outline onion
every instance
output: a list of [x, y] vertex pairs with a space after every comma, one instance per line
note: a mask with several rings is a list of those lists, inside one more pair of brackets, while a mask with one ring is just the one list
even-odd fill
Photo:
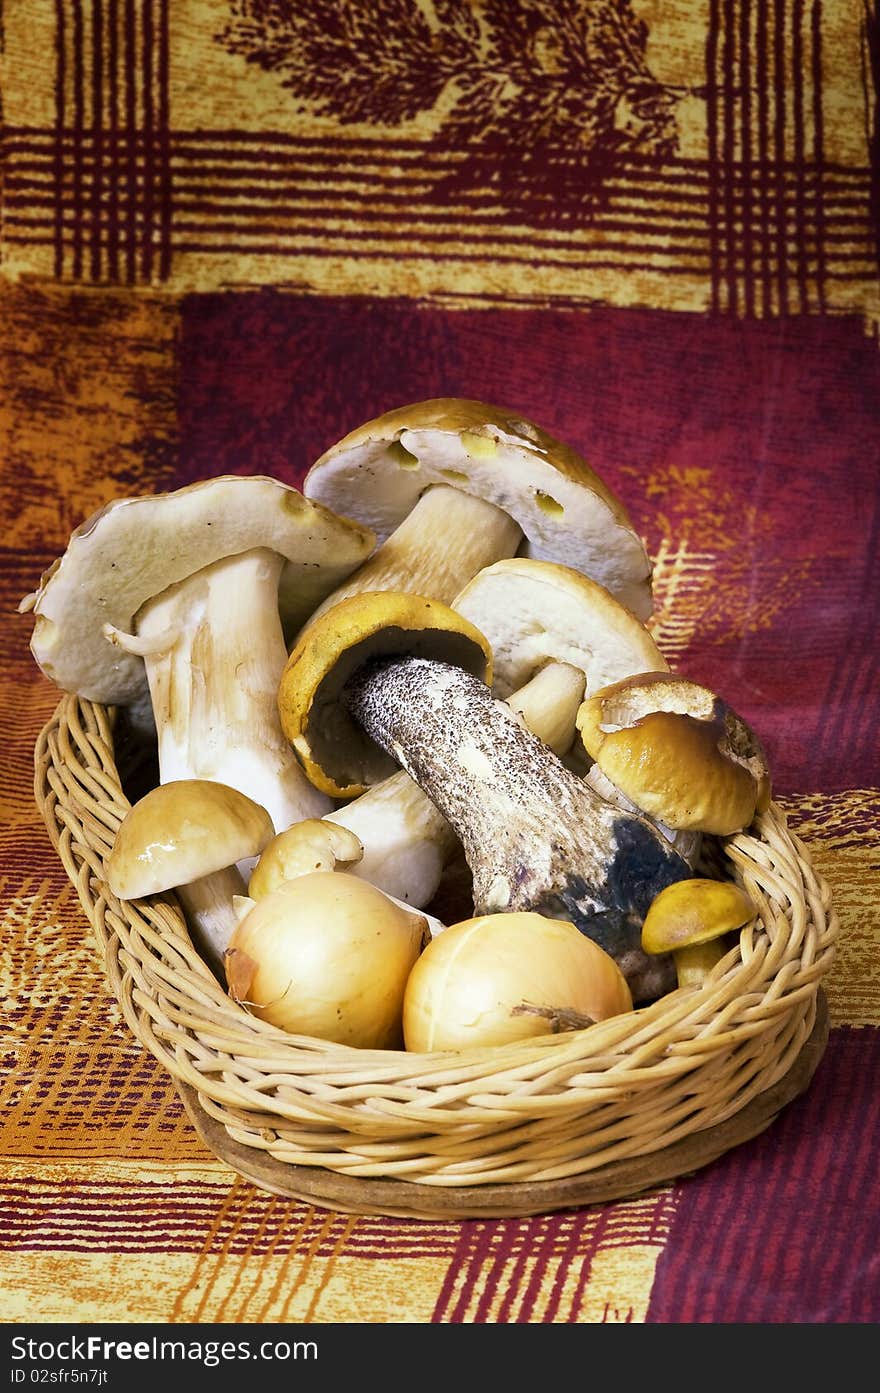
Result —
[[627, 981], [611, 956], [566, 921], [548, 919], [533, 911], [484, 915], [449, 926], [428, 944], [410, 973], [404, 997], [403, 1016], [405, 1048], [412, 1051], [454, 1050], [502, 1044], [554, 1031], [577, 1028], [634, 1009]]
[[318, 871], [298, 876], [251, 903], [233, 931], [224, 959], [230, 994], [252, 1014], [290, 1032], [366, 1048], [400, 1048], [402, 1044], [402, 1004], [407, 977], [430, 935], [424, 916], [392, 901], [371, 883], [342, 871]]

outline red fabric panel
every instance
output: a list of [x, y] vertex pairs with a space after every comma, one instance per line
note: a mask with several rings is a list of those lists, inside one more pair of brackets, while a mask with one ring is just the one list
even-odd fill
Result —
[[874, 1323], [880, 1291], [880, 1221], [867, 1199], [875, 1190], [876, 1159], [880, 1145], [880, 1116], [874, 1102], [880, 1061], [880, 1031], [845, 1027], [834, 1032], [807, 1094], [788, 1106], [768, 1131], [676, 1186], [677, 1202], [670, 1237], [659, 1258], [647, 1323], [798, 1323], [808, 1311], [810, 1323]]
[[676, 667], [721, 692], [756, 727], [768, 746], [778, 793], [869, 786], [880, 774], [874, 620], [870, 600], [880, 588], [876, 438], [880, 421], [880, 356], [858, 321], [799, 318], [759, 322], [644, 311], [444, 311], [385, 301], [305, 300], [265, 293], [195, 296], [183, 302], [180, 397], [181, 480], [219, 473], [270, 473], [298, 485], [316, 456], [353, 427], [395, 405], [432, 396], [472, 396], [517, 409], [580, 450], [623, 498], [653, 551], [666, 539], [713, 556], [713, 594], [702, 599], [698, 626]]

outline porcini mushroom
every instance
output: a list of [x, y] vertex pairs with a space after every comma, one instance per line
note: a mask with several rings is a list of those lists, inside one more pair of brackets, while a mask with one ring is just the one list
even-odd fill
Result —
[[[364, 852], [352, 869], [353, 874], [363, 875], [387, 893], [421, 909], [433, 898], [447, 862], [461, 849], [456, 834], [437, 806], [404, 770], [398, 770], [348, 802], [324, 815], [324, 821], [333, 823], [357, 836]], [[506, 702], [528, 728], [559, 755], [569, 750], [576, 731], [575, 720], [584, 692], [584, 675], [565, 663], [549, 663]]]
[[756, 917], [756, 908], [745, 890], [734, 882], [695, 877], [680, 881], [662, 890], [649, 907], [642, 926], [642, 945], [647, 953], [673, 954], [679, 987], [700, 986], [725, 953], [725, 942], [730, 934], [742, 929]]
[[315, 613], [358, 590], [400, 589], [450, 602], [469, 578], [492, 561], [519, 552], [569, 565], [593, 577], [644, 620], [652, 612], [651, 565], [645, 547], [621, 501], [578, 453], [518, 414], [477, 400], [440, 398], [404, 405], [360, 426], [327, 450], [307, 472], [302, 491], [335, 511], [367, 522], [380, 540], [376, 552]]
[[622, 813], [601, 799], [555, 757], [490, 690], [491, 654], [485, 638], [462, 616], [440, 603], [387, 592], [347, 598], [306, 627], [293, 647], [278, 690], [282, 726], [318, 786], [342, 797], [383, 776], [391, 756], [434, 801], [457, 833], [474, 879], [474, 914], [531, 909], [552, 918], [570, 920], [616, 959], [637, 1002], [661, 995], [675, 978], [671, 962], [644, 954], [639, 938], [644, 911], [662, 887], [689, 874], [689, 868], [647, 819]]
[[305, 816], [318, 816], [332, 805], [304, 776], [278, 726], [276, 688], [287, 657], [286, 632], [295, 632], [318, 602], [365, 559], [375, 544], [374, 534], [365, 526], [339, 517], [280, 482], [267, 477], [223, 476], [168, 493], [116, 500], [75, 529], [64, 555], [46, 572], [37, 591], [23, 600], [19, 608], [36, 616], [30, 646], [40, 668], [61, 688], [97, 702], [121, 706], [138, 703], [149, 689], [157, 734], [160, 782], [208, 777], [241, 789], [267, 809], [277, 829]]
[[[278, 833], [264, 846], [248, 879], [247, 897], [236, 896], [235, 906], [238, 919], [260, 899], [300, 876], [317, 872], [343, 871], [356, 874], [364, 853], [363, 845], [353, 831], [324, 819], [305, 819]], [[421, 910], [433, 937], [446, 927], [436, 917]], [[414, 906], [377, 885], [370, 876], [364, 876], [400, 907], [412, 910]]]
[[668, 836], [687, 834], [689, 841], [678, 848], [695, 865], [702, 834], [730, 835], [749, 826], [757, 812], [765, 811], [770, 799], [771, 781], [767, 755], [755, 731], [717, 693], [680, 675], [667, 672], [647, 672], [614, 682], [589, 695], [578, 712], [577, 723], [586, 751], [596, 763], [590, 774], [599, 792], [615, 799], [615, 789], [626, 803], [653, 819]]
[[[666, 667], [665, 659], [645, 625], [602, 586], [569, 566], [522, 557], [502, 559], [484, 568], [457, 594], [452, 607], [475, 625], [489, 641], [493, 656], [493, 692], [522, 716], [526, 726], [567, 763], [584, 767], [569, 755], [576, 736], [575, 717], [584, 694], [624, 675]], [[364, 845], [364, 857], [356, 871], [414, 905], [426, 905], [435, 892], [448, 859], [459, 851], [458, 839], [439, 810], [404, 772], [397, 772], [325, 817], [355, 831]]]
[[174, 890], [180, 902], [194, 946], [222, 981], [223, 955], [237, 920], [233, 907], [234, 896], [244, 893], [245, 883], [237, 864], [257, 857], [273, 836], [273, 824], [267, 811], [240, 791], [213, 780], [186, 779], [157, 785], [131, 806], [121, 822], [106, 863], [107, 884], [112, 893], [122, 900], [135, 900]]
[[349, 870], [359, 862], [364, 854], [362, 844], [353, 832], [322, 819], [304, 819], [273, 836], [263, 849], [248, 879], [248, 895], [253, 899], [260, 898], [277, 888], [280, 884], [304, 874], [319, 871]]
[[636, 674], [669, 669], [666, 660], [646, 625], [601, 584], [569, 565], [523, 557], [504, 558], [484, 568], [462, 588], [451, 604], [487, 637], [493, 652], [493, 694], [505, 700], [549, 662], [565, 662], [584, 674], [587, 695], [613, 682]]

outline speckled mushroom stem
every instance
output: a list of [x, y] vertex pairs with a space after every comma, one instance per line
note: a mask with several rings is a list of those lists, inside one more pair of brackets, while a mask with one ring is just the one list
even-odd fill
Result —
[[688, 865], [644, 818], [613, 807], [598, 796], [518, 721], [507, 705], [493, 697], [487, 685], [455, 666], [420, 658], [393, 658], [365, 666], [349, 680], [344, 696], [351, 715], [429, 796], [457, 832], [473, 876], [475, 914], [530, 909], [551, 917], [568, 919], [613, 956], [628, 980], [635, 1003], [651, 1000], [676, 986], [672, 959], [644, 954], [640, 942], [641, 924], [650, 903], [664, 886], [691, 875]]

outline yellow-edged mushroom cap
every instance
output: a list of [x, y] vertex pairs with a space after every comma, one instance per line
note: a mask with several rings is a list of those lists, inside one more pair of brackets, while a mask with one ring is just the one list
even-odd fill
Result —
[[120, 900], [136, 899], [188, 884], [259, 854], [275, 833], [268, 810], [236, 789], [219, 782], [201, 779], [182, 779], [161, 784], [143, 796], [129, 809], [120, 825], [106, 865], [108, 886]]
[[636, 807], [671, 828], [727, 835], [748, 827], [757, 812], [765, 811], [770, 799], [770, 772], [764, 747], [750, 726], [711, 690], [674, 673], [655, 672], [636, 675], [604, 687], [583, 702], [576, 720], [586, 751], [602, 771]]
[[342, 696], [345, 684], [360, 667], [374, 659], [397, 656], [430, 658], [455, 665], [490, 684], [492, 677], [492, 653], [488, 640], [475, 626], [442, 602], [392, 590], [349, 595], [309, 624], [293, 646], [279, 684], [278, 703], [282, 728], [313, 784], [333, 797], [352, 798], [399, 768], [350, 717]]
[[642, 926], [642, 947], [651, 954], [674, 953], [700, 945], [742, 928], [756, 916], [756, 908], [747, 893], [736, 883], [703, 878], [692, 878], [673, 883], [659, 893], [649, 907]]

